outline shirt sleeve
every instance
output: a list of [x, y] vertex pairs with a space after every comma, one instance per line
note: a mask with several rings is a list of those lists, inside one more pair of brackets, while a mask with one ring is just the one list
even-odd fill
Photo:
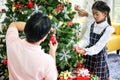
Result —
[[87, 46], [88, 46], [89, 42], [89, 37], [90, 31], [90, 27], [87, 27], [87, 30], [86, 30], [84, 35], [80, 41], [78, 42], [77, 43], [78, 47], [83, 48]]
[[19, 36], [18, 31], [16, 27], [9, 27], [6, 34], [6, 44], [8, 45], [14, 42], [15, 40], [19, 38]]
[[56, 66], [55, 61], [51, 56], [51, 60], [49, 60], [49, 65], [46, 67], [48, 67], [48, 71], [46, 72], [47, 74], [46, 73], [45, 77], [46, 75], [45, 80], [57, 80], [58, 75]]
[[84, 49], [87, 51], [86, 54], [87, 55], [94, 55], [99, 53], [104, 47], [111, 36], [111, 35], [114, 31], [114, 28], [110, 27], [107, 27], [104, 33], [100, 39], [96, 44], [89, 48]]

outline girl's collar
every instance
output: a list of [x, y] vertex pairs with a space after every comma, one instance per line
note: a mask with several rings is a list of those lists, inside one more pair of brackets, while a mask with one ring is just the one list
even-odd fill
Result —
[[109, 25], [107, 21], [106, 20], [100, 23], [97, 23], [95, 22], [94, 26], [101, 27], [103, 27]]

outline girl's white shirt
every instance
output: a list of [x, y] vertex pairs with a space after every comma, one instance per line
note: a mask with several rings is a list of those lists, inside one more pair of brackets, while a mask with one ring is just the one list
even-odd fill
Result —
[[105, 32], [104, 33], [97, 43], [94, 45], [88, 48], [86, 48], [85, 47], [89, 45], [90, 41], [89, 43], [90, 35], [90, 28], [87, 28], [87, 29], [83, 37], [77, 44], [80, 48], [84, 48], [85, 48], [86, 51], [87, 51], [86, 54], [87, 55], [94, 55], [99, 53], [104, 47], [107, 43], [107, 42], [111, 36], [111, 35], [114, 31], [114, 29], [111, 25], [110, 27], [107, 21], [105, 21], [103, 22], [98, 24], [96, 23], [94, 24], [94, 28], [93, 32], [97, 34], [99, 34], [106, 28]]

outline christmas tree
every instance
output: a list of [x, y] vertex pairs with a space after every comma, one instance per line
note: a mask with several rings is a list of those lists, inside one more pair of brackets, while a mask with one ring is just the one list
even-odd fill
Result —
[[5, 38], [5, 33], [3, 29], [7, 28], [5, 26], [4, 28], [3, 20], [4, 22], [6, 8], [5, 3], [7, 2], [4, 0], [0, 0], [0, 80], [7, 80], [8, 79], [8, 75], [7, 64], [6, 51]]
[[[8, 4], [5, 5], [9, 8], [8, 9], [6, 13], [6, 17], [4, 21], [4, 25], [1, 33], [4, 37], [7, 29], [10, 23], [14, 21], [27, 21], [31, 15], [35, 14], [33, 13], [41, 12], [48, 16], [51, 19], [52, 23], [52, 31], [49, 35], [46, 41], [42, 45], [44, 49], [45, 47], [46, 53], [48, 53], [49, 47], [48, 48], [48, 43], [50, 39], [51, 34], [55, 33], [58, 43], [58, 48], [56, 54], [56, 59], [58, 72], [60, 73], [61, 71], [70, 70], [70, 71], [75, 70], [76, 67], [78, 62], [82, 63], [85, 60], [72, 49], [74, 44], [78, 41], [79, 41], [80, 37], [80, 24], [74, 21], [73, 20], [75, 13], [72, 9], [71, 7], [72, 7], [71, 3], [66, 0], [30, 0], [7, 0], [7, 1]], [[1, 53], [0, 60], [0, 77], [9, 72], [7, 70], [7, 65], [4, 63], [7, 62], [6, 56], [6, 52], [5, 37], [1, 38], [0, 40], [0, 44], [4, 45], [0, 49], [0, 55]], [[24, 35], [21, 31], [21, 37], [24, 36]], [[9, 75], [4, 75], [4, 77], [7, 77]]]

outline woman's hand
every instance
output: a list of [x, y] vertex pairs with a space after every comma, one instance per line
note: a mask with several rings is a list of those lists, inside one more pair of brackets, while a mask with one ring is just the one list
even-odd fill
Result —
[[88, 12], [83, 9], [82, 9], [77, 5], [76, 4], [74, 8], [77, 12], [78, 10], [78, 15], [82, 17], [88, 17]]
[[84, 17], [88, 17], [88, 12], [83, 9], [79, 9], [78, 13], [80, 15], [78, 16]]
[[74, 9], [77, 11], [81, 10], [79, 9], [81, 8], [77, 5], [75, 5]]
[[52, 57], [53, 55], [54, 60], [56, 58], [56, 54], [55, 54], [58, 46], [58, 42], [55, 43], [57, 44], [52, 44], [51, 40], [48, 45], [49, 45], [50, 48], [49, 53]]

